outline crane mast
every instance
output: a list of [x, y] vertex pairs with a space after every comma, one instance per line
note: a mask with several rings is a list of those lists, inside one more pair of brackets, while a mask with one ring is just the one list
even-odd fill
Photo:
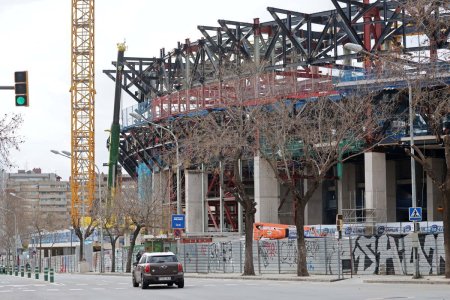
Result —
[[94, 0], [72, 0], [72, 17], [71, 68], [71, 159], [71, 216], [73, 225], [79, 227], [83, 227], [83, 222], [85, 217], [89, 216], [95, 193], [95, 170], [94, 109], [95, 84], [94, 79]]

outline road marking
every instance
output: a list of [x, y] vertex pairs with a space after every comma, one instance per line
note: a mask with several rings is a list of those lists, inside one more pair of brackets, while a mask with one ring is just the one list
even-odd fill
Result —
[[247, 286], [258, 286], [261, 284], [244, 284]]
[[59, 289], [47, 289], [47, 291], [59, 291]]
[[225, 284], [225, 286], [236, 286], [241, 284]]
[[127, 288], [117, 287], [119, 288], [114, 288], [117, 290], [123, 290]]
[[130, 283], [125, 283], [121, 282], [121, 283], [118, 284], [120, 285], [128, 285]]
[[105, 288], [91, 288], [94, 290], [105, 290]]
[[81, 291], [84, 289], [68, 289], [71, 291]]
[[0, 293], [5, 293], [12, 292], [12, 290], [1, 290]]
[[89, 284], [83, 283], [80, 283], [76, 284], [76, 286], [86, 286]]
[[213, 284], [206, 284], [203, 286], [209, 286], [213, 287], [217, 285]]
[[37, 290], [22, 290], [25, 292], [35, 292]]

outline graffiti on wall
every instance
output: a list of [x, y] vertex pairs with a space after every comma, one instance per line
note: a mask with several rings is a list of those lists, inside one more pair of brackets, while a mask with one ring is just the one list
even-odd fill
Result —
[[[343, 266], [344, 262], [346, 266], [350, 266], [354, 274], [373, 274], [410, 275], [414, 273], [415, 265], [411, 235], [403, 233], [399, 234], [360, 236], [342, 239], [338, 244], [337, 239], [331, 237], [305, 238], [306, 264], [309, 272], [313, 274], [338, 274], [338, 268]], [[185, 252], [181, 257], [185, 259], [185, 263], [190, 265], [189, 271], [193, 271], [199, 265], [210, 272], [238, 272], [243, 270], [245, 246], [242, 241], [218, 242], [209, 244], [203, 243], [193, 247], [186, 247]], [[296, 272], [298, 260], [297, 240], [283, 239], [285, 240], [264, 240], [258, 241], [253, 244], [258, 253], [254, 255], [255, 262], [259, 262], [259, 272]], [[420, 273], [424, 275], [443, 274], [445, 266], [445, 258], [442, 232], [434, 234], [419, 234], [419, 257]], [[236, 257], [233, 262], [233, 253]]]
[[208, 266], [209, 270], [213, 271], [234, 272], [233, 257], [233, 251], [232, 242], [215, 242], [217, 243], [212, 243], [208, 245], [208, 254], [209, 262]]
[[[355, 239], [355, 244], [352, 253], [355, 273], [370, 274], [377, 274], [381, 272], [394, 275], [401, 275], [412, 274], [414, 269], [413, 249], [410, 235], [380, 235], [382, 236], [359, 237]], [[438, 251], [438, 247], [441, 243], [439, 235], [427, 234], [429, 235], [421, 235], [419, 239], [419, 263], [421, 272], [428, 275], [442, 273], [445, 263], [444, 250]]]

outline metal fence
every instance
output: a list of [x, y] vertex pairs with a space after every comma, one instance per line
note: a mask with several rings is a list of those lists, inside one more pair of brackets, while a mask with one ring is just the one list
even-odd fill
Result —
[[[342, 271], [360, 274], [413, 275], [415, 268], [412, 237], [408, 234], [384, 234], [378, 235], [345, 237], [341, 240], [331, 237], [306, 238], [307, 260], [307, 268], [310, 274], [330, 275], [339, 274], [339, 267]], [[175, 243], [164, 244], [164, 249], [169, 249], [177, 253], [186, 273], [242, 273], [244, 268], [245, 252], [245, 242], [238, 240], [207, 243], [200, 243], [180, 244], [177, 252]], [[253, 242], [253, 253], [255, 272], [261, 274], [296, 274], [297, 266], [297, 240], [282, 239], [284, 240], [262, 240]], [[444, 273], [445, 267], [444, 239], [442, 232], [433, 234], [419, 234], [419, 270], [422, 275], [439, 275]], [[43, 267], [51, 267], [57, 272], [79, 272], [79, 265], [76, 255], [67, 255], [43, 258]], [[116, 249], [116, 272], [125, 272], [127, 253], [127, 249]], [[100, 252], [95, 252], [88, 260], [90, 264], [90, 271], [100, 272]], [[112, 263], [112, 252], [106, 249], [104, 257], [105, 272], [110, 272]], [[34, 268], [36, 261], [29, 261]]]
[[[338, 240], [330, 237], [306, 238], [307, 260], [307, 267], [310, 274], [320, 274], [327, 275], [338, 274], [339, 269], [356, 274], [373, 274], [412, 275], [415, 269], [413, 255], [413, 243], [410, 235], [393, 235], [356, 236]], [[178, 256], [184, 267], [185, 273], [243, 273], [245, 253], [245, 245], [243, 241], [229, 241], [227, 242], [182, 244], [179, 250]], [[253, 241], [253, 252], [255, 271], [260, 274], [295, 274], [297, 269], [297, 240], [269, 240]], [[443, 240], [443, 233], [439, 234], [420, 234], [419, 239], [419, 265], [420, 273], [424, 275], [438, 275], [444, 273], [445, 258]]]

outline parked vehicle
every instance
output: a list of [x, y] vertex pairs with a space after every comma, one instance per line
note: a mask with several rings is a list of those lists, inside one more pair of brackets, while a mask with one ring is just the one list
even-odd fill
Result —
[[132, 279], [133, 287], [140, 287], [143, 289], [147, 288], [149, 284], [166, 284], [171, 287], [175, 284], [180, 288], [184, 288], [184, 274], [182, 264], [178, 260], [175, 254], [171, 252], [161, 252], [147, 253], [148, 252], [142, 254], [139, 261], [133, 264], [134, 268], [132, 274]]

